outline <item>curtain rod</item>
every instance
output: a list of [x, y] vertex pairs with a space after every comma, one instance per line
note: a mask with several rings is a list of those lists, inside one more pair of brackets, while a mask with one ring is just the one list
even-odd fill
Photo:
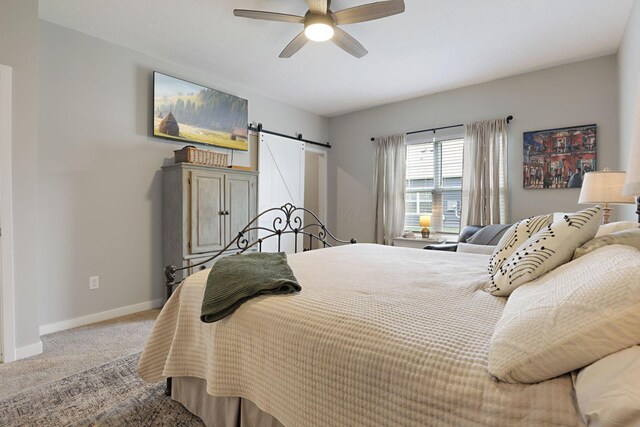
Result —
[[297, 134], [296, 136], [292, 136], [264, 129], [262, 123], [258, 123], [257, 127], [254, 127], [253, 124], [249, 124], [248, 130], [251, 131], [261, 132], [273, 135], [282, 137], [301, 141], [307, 143], [327, 148], [331, 148], [331, 146], [328, 142], [326, 143], [321, 143], [309, 140], [303, 139], [302, 134]]
[[[460, 127], [464, 126], [464, 124], [458, 124], [456, 125], [452, 125], [446, 126], [427, 129], [415, 131], [406, 132], [407, 135], [418, 134], [418, 133], [429, 132], [433, 132], [435, 133], [436, 131], [446, 129]], [[513, 116], [509, 115], [506, 119], [507, 125], [512, 119], [513, 121]], [[372, 141], [376, 140], [372, 136], [371, 141]]]

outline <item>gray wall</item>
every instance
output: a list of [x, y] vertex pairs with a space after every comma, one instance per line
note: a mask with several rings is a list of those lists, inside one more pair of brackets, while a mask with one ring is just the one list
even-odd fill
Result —
[[[635, 0], [633, 7], [618, 54], [620, 96], [619, 94], [620, 110], [620, 169], [626, 170], [631, 148], [634, 122], [635, 115], [640, 115], [640, 106], [637, 101], [640, 97], [640, 0]], [[635, 206], [615, 206], [615, 208], [622, 213], [620, 217], [625, 220], [636, 221]], [[637, 140], [635, 144], [640, 144]]]
[[[40, 323], [46, 324], [156, 299], [162, 297], [161, 214], [161, 167], [180, 145], [149, 136], [152, 95], [152, 71], [156, 70], [225, 91], [249, 99], [249, 121], [262, 122], [266, 128], [290, 134], [301, 132], [306, 138], [323, 141], [328, 140], [328, 120], [216, 79], [214, 69], [209, 75], [108, 43], [44, 21], [40, 21], [40, 98], [38, 168], [39, 223], [38, 268]], [[88, 291], [88, 277], [100, 275], [100, 290]]]
[[527, 131], [593, 123], [598, 124], [598, 168], [619, 168], [618, 125], [618, 93], [616, 55], [585, 61], [543, 70], [361, 111], [329, 119], [330, 139], [334, 148], [330, 151], [329, 174], [329, 224], [336, 229], [339, 236], [353, 236], [360, 242], [373, 241], [374, 219], [374, 195], [373, 191], [375, 148], [369, 137], [501, 117], [511, 114], [516, 118], [510, 125], [509, 170], [512, 220], [550, 211], [575, 211], [580, 190], [574, 189], [540, 190], [523, 190], [522, 185], [522, 132]]
[[38, 299], [36, 275], [37, 261], [36, 251], [37, 243], [37, 160], [36, 156], [37, 148], [38, 76], [38, 4], [37, 0], [3, 0], [0, 4], [0, 64], [13, 67], [12, 148], [14, 251], [16, 344], [18, 348], [28, 346], [39, 342], [37, 301]]

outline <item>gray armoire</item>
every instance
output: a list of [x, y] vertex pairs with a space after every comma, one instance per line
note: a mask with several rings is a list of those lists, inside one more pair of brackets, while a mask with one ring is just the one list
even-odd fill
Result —
[[[257, 214], [257, 172], [243, 171], [183, 163], [163, 167], [163, 231], [164, 265], [191, 266], [215, 254], [227, 246], [237, 235]], [[237, 252], [237, 246], [233, 245], [223, 256], [229, 255]], [[185, 276], [194, 273], [196, 268], [186, 270]], [[199, 268], [203, 269], [211, 266], [211, 262]], [[256, 239], [255, 233], [249, 238]]]

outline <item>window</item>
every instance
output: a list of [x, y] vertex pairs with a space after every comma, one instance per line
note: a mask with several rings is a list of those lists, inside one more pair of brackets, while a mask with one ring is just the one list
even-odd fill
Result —
[[414, 143], [407, 146], [407, 169], [405, 219], [405, 230], [419, 231], [423, 228], [419, 226], [419, 216], [427, 214], [431, 215], [431, 231], [450, 233], [459, 233], [460, 227], [462, 185], [463, 138], [457, 138], [435, 141]]

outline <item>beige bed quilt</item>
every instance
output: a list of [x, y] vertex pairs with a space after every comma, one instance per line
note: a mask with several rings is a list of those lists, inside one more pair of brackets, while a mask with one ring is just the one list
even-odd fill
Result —
[[485, 293], [488, 256], [358, 244], [307, 252], [289, 256], [289, 262], [302, 287], [302, 292], [294, 295], [258, 297], [246, 303], [230, 316], [214, 324], [203, 324], [199, 317], [208, 270], [193, 275], [178, 288], [159, 316], [140, 362], [140, 374], [145, 380], [156, 381], [165, 377], [189, 376], [205, 379], [209, 395], [247, 398], [287, 426], [379, 426], [490, 425], [569, 426], [582, 425], [573, 403], [571, 380], [568, 375], [534, 385], [501, 384], [486, 372], [489, 342], [506, 300]]

